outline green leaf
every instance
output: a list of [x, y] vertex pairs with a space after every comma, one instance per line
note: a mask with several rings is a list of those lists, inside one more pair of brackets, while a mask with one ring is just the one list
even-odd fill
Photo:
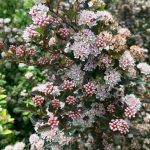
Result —
[[6, 116], [7, 112], [6, 109], [3, 109], [1, 112], [2, 117], [3, 116]]
[[33, 4], [33, 0], [24, 0], [24, 5], [23, 5], [25, 9], [30, 9], [31, 8]]
[[11, 118], [10, 115], [7, 119], [9, 120], [7, 120], [9, 123], [14, 122], [14, 118]]
[[3, 130], [3, 128], [0, 124], [0, 134]]
[[0, 100], [4, 99], [8, 96], [5, 95], [0, 95]]
[[38, 32], [42, 35], [44, 34], [44, 29], [42, 28], [37, 28], [34, 30]]
[[28, 69], [30, 71], [34, 71], [35, 69], [35, 67], [33, 66], [29, 66]]
[[3, 105], [7, 103], [5, 102], [7, 101], [3, 100], [1, 102], [0, 100], [0, 105]]
[[104, 9], [106, 5], [107, 4], [103, 3], [98, 5], [97, 6], [97, 10], [104, 10]]
[[12, 133], [12, 131], [10, 130], [5, 130], [0, 134], [5, 135], [7, 135]]
[[74, 19], [76, 17], [77, 13], [78, 12], [73, 11], [75, 10], [70, 9], [66, 11], [67, 16], [71, 19]]
[[30, 114], [30, 112], [28, 111], [26, 111], [22, 113], [24, 117], [25, 116], [26, 116]]
[[4, 85], [5, 83], [6, 85], [6, 81], [2, 80], [0, 80], [0, 86]]
[[27, 68], [26, 67], [27, 65], [23, 63], [19, 63], [19, 66], [18, 64], [19, 69], [23, 70]]
[[13, 109], [14, 113], [19, 113], [23, 110], [19, 107], [17, 107]]

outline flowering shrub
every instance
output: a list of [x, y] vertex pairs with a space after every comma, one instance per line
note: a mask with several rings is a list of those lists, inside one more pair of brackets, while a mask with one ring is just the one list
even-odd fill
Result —
[[[135, 83], [138, 87], [142, 74], [147, 76], [150, 72], [150, 66], [144, 60], [145, 53], [144, 49], [134, 45], [128, 48], [127, 41], [131, 34], [127, 28], [123, 28], [119, 26], [114, 16], [107, 11], [103, 10], [104, 4], [101, 0], [89, 2], [85, 0], [75, 1], [71, 0], [67, 1], [59, 1], [40, 0], [32, 7], [29, 13], [31, 15], [33, 23], [24, 29], [23, 37], [27, 44], [17, 46], [11, 45], [8, 51], [4, 51], [8, 57], [18, 62], [22, 62], [29, 66], [34, 66], [47, 74], [45, 78], [40, 84], [34, 85], [31, 82], [32, 90], [24, 98], [30, 98], [31, 102], [28, 107], [31, 109], [32, 113], [31, 117], [36, 133], [31, 135], [29, 139], [31, 150], [55, 149], [98, 149], [102, 147], [113, 149], [112, 145], [109, 144], [109, 136], [117, 134], [127, 134], [133, 130], [132, 119], [137, 116], [142, 104], [138, 96], [136, 87], [131, 84]], [[26, 78], [30, 78], [31, 74], [26, 74]], [[22, 149], [24, 148], [24, 144], [21, 143]]]

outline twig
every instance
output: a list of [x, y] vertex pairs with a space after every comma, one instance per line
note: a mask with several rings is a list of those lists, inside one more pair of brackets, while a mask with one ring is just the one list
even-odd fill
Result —
[[51, 3], [47, 2], [48, 8], [49, 6], [49, 11], [55, 15], [56, 16], [57, 16], [62, 19], [65, 24], [69, 26], [76, 32], [79, 31], [72, 25], [70, 24], [72, 23], [69, 23], [60, 15], [56, 12], [51, 9], [50, 4]]

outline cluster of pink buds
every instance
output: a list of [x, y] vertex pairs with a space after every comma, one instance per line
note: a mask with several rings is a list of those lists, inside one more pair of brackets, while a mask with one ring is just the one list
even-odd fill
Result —
[[9, 47], [9, 51], [10, 49], [12, 51], [16, 49], [16, 46], [12, 45], [10, 45]]
[[60, 25], [63, 21], [61, 20], [63, 19], [56, 17], [58, 18], [51, 17], [50, 19], [50, 23], [54, 26]]
[[116, 112], [115, 111], [115, 106], [113, 104], [109, 104], [107, 107], [107, 111], [110, 113]]
[[70, 105], [75, 104], [76, 100], [74, 96], [68, 96], [66, 102]]
[[52, 107], [55, 108], [59, 108], [60, 106], [60, 101], [57, 99], [53, 99], [51, 102]]
[[73, 63], [74, 62], [70, 59], [66, 59], [66, 65], [67, 67], [72, 65]]
[[105, 44], [104, 39], [102, 37], [98, 37], [96, 43], [98, 47], [103, 47]]
[[34, 97], [32, 97], [33, 102], [37, 105], [35, 106], [41, 106], [42, 105], [44, 101], [44, 97], [37, 95]]
[[54, 87], [52, 82], [47, 82], [45, 85], [44, 89], [43, 90], [46, 95], [48, 94], [52, 94], [53, 90]]
[[69, 113], [69, 117], [73, 119], [77, 119], [80, 118], [81, 114], [80, 115], [81, 110], [79, 109], [76, 111], [70, 111]]
[[75, 87], [75, 83], [73, 81], [65, 80], [64, 79], [63, 88], [63, 89], [67, 90], [67, 89], [71, 90]]
[[53, 128], [58, 127], [59, 122], [58, 117], [56, 117], [52, 115], [51, 115], [48, 120], [48, 125], [52, 126], [50, 127]]
[[113, 131], [118, 131], [123, 134], [127, 134], [125, 133], [129, 132], [129, 126], [127, 122], [125, 120], [121, 119], [112, 119], [110, 123], [109, 124], [110, 129]]
[[28, 48], [27, 53], [29, 54], [27, 55], [34, 56], [36, 52], [37, 51], [33, 48]]
[[21, 57], [24, 56], [25, 51], [26, 47], [22, 45], [16, 48], [16, 55], [17, 57]]
[[51, 60], [57, 60], [55, 59], [59, 58], [60, 54], [55, 52], [51, 52], [49, 53]]
[[34, 21], [34, 24], [41, 26], [39, 27], [44, 27], [49, 24], [49, 19], [51, 19], [47, 16], [37, 16]]
[[61, 76], [61, 79], [64, 81], [66, 81], [68, 77], [66, 76], [68, 75], [65, 75]]
[[129, 107], [128, 107], [125, 109], [124, 116], [128, 118], [132, 118], [133, 117], [134, 118], [136, 113], [137, 112], [133, 109]]
[[62, 39], [66, 39], [67, 38], [69, 34], [69, 30], [66, 28], [60, 28], [58, 31], [59, 35]]
[[40, 57], [38, 61], [38, 62], [40, 65], [44, 65], [48, 63], [48, 59], [45, 57]]
[[90, 95], [90, 96], [94, 94], [96, 89], [96, 87], [94, 83], [88, 82], [87, 84], [83, 85], [83, 87], [88, 95]]

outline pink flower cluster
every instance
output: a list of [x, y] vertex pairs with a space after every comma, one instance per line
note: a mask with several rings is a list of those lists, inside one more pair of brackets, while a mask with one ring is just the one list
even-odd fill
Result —
[[67, 89], [71, 90], [75, 87], [75, 83], [72, 81], [66, 80], [65, 79], [62, 87], [64, 90], [68, 90]]
[[87, 94], [91, 96], [92, 95], [95, 93], [96, 87], [94, 83], [92, 83], [88, 82], [87, 84], [83, 85], [84, 88]]
[[53, 128], [54, 128], [58, 126], [59, 122], [58, 117], [56, 117], [52, 115], [51, 115], [48, 120], [48, 125], [50, 125], [52, 129]]
[[60, 37], [64, 39], [68, 37], [69, 34], [69, 30], [66, 28], [60, 28], [58, 31], [58, 32], [60, 36]]
[[126, 108], [124, 113], [125, 117], [130, 118], [132, 118], [133, 117], [134, 119], [136, 112], [134, 109], [128, 107]]
[[57, 99], [53, 99], [51, 102], [51, 104], [53, 107], [54, 108], [59, 108], [60, 106], [60, 101]]
[[79, 109], [75, 111], [70, 111], [69, 113], [69, 117], [73, 119], [79, 119], [81, 115], [80, 111], [81, 113], [81, 110]]
[[66, 102], [70, 105], [75, 104], [76, 100], [74, 96], [68, 96]]
[[49, 20], [50, 20], [49, 16], [44, 16], [40, 17], [42, 16], [37, 16], [34, 20], [34, 24], [35, 24], [41, 27], [44, 27], [49, 24]]
[[129, 132], [129, 126], [127, 122], [125, 120], [121, 119], [112, 119], [110, 123], [109, 122], [110, 129], [114, 131], [118, 131], [123, 134], [127, 134], [125, 133]]
[[44, 97], [36, 95], [35, 97], [32, 97], [33, 102], [38, 106], [41, 106], [42, 105], [44, 101]]

